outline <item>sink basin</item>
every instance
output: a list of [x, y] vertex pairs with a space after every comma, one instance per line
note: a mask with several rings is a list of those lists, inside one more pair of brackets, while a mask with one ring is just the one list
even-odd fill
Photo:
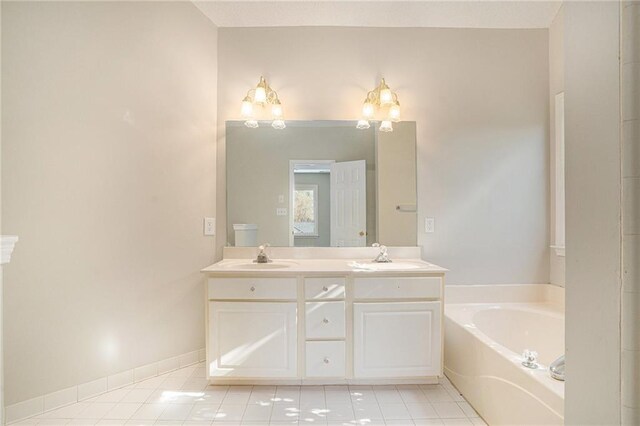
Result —
[[355, 270], [368, 271], [389, 271], [408, 270], [419, 269], [423, 267], [419, 264], [407, 262], [376, 263], [373, 262], [369, 263], [355, 263], [355, 262], [349, 265]]
[[289, 268], [297, 264], [293, 262], [275, 261], [270, 263], [259, 263], [251, 262], [233, 263], [226, 266], [229, 269], [234, 269], [257, 270], [263, 270], [284, 269]]

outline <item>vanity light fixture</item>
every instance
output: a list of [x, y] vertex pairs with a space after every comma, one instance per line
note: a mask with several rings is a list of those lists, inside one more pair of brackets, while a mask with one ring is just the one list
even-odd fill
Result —
[[385, 132], [389, 132], [393, 131], [392, 122], [400, 122], [400, 105], [398, 99], [397, 94], [390, 89], [383, 78], [378, 86], [373, 90], [368, 93], [362, 108], [362, 117], [358, 122], [356, 127], [359, 129], [368, 129], [370, 126], [370, 120], [374, 119], [377, 110], [387, 109], [387, 113], [386, 117], [380, 124], [379, 130]]
[[273, 129], [283, 129], [286, 127], [283, 115], [283, 108], [277, 94], [268, 84], [262, 75], [258, 84], [254, 89], [250, 89], [242, 102], [241, 109], [241, 114], [245, 121], [244, 125], [250, 128], [255, 128], [260, 127], [255, 117], [255, 111], [257, 106], [262, 107], [269, 106], [271, 111], [272, 125]]

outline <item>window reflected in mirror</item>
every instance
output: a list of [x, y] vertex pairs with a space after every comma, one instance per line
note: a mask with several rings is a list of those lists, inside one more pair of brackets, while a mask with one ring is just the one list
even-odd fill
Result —
[[[318, 220], [318, 185], [310, 184], [301, 184], [297, 183], [298, 176], [296, 173], [296, 181], [294, 195], [294, 223], [293, 232], [295, 238], [302, 237], [319, 237]], [[317, 177], [312, 175], [310, 177]]]

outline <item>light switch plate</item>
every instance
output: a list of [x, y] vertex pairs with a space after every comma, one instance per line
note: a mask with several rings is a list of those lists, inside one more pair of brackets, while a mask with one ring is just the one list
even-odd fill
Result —
[[215, 222], [215, 218], [205, 217], [204, 220], [204, 235], [207, 236], [214, 236], [215, 234], [215, 229], [216, 225]]
[[277, 208], [276, 211], [277, 216], [286, 216], [287, 214], [287, 208]]
[[425, 233], [434, 233], [435, 231], [435, 219], [431, 217], [426, 217], [425, 220]]

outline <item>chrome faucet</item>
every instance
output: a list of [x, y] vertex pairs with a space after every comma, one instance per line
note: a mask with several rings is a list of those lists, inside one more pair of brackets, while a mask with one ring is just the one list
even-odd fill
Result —
[[373, 261], [373, 262], [378, 263], [389, 263], [393, 261], [389, 258], [389, 256], [387, 251], [387, 247], [378, 243], [374, 243], [371, 247], [376, 247], [380, 249], [379, 253]]
[[269, 247], [269, 243], [264, 243], [266, 244], [261, 245], [258, 247], [259, 251], [256, 260], [253, 261], [256, 263], [269, 263], [273, 261], [268, 257], [268, 256], [266, 252], [266, 248]]
[[557, 380], [561, 381], [565, 381], [565, 355], [564, 354], [550, 364], [549, 368], [549, 372], [551, 377]]

